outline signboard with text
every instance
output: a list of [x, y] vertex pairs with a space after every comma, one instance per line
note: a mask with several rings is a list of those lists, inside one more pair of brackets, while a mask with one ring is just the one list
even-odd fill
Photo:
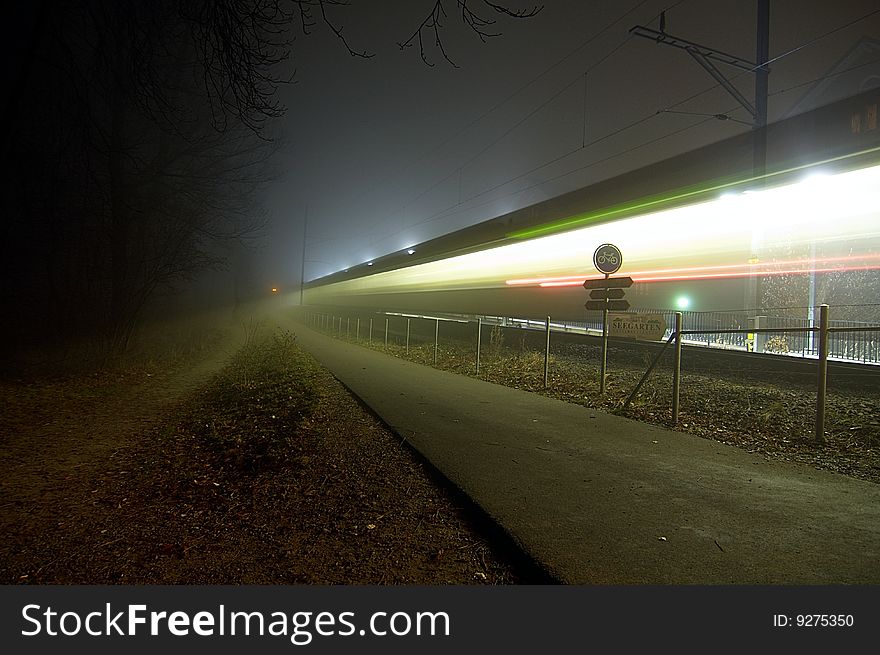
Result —
[[620, 313], [608, 313], [608, 335], [614, 337], [621, 337], [652, 341], [659, 341], [663, 339], [666, 329], [666, 323], [662, 314]]

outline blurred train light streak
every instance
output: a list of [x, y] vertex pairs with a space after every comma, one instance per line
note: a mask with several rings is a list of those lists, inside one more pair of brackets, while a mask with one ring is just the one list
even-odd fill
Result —
[[[880, 253], [829, 258], [803, 259], [766, 262], [770, 267], [755, 271], [752, 270], [754, 262], [750, 261], [745, 264], [740, 264], [641, 271], [632, 271], [628, 274], [636, 282], [646, 282], [670, 280], [709, 279], [721, 277], [746, 277], [753, 274], [766, 275], [801, 274], [842, 271], [869, 270], [880, 269]], [[550, 287], [579, 286], [587, 279], [602, 279], [598, 274], [589, 276], [569, 276], [557, 278], [531, 278], [506, 280], [507, 286], [531, 286]], [[868, 262], [861, 265], [850, 265], [845, 262]], [[819, 264], [840, 264], [836, 266], [816, 266]]]
[[[449, 290], [487, 289], [520, 286], [559, 287], [581, 285], [585, 279], [598, 277], [589, 257], [599, 243], [614, 242], [624, 252], [624, 266], [619, 273], [640, 282], [701, 280], [880, 269], [880, 164], [835, 174], [813, 174], [788, 185], [726, 194], [701, 202], [628, 217], [403, 268], [324, 285], [308, 290], [314, 301], [324, 297]], [[812, 252], [821, 255], [817, 258], [798, 258], [796, 254]]]

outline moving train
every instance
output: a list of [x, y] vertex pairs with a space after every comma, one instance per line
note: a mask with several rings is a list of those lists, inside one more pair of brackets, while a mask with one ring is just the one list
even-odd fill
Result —
[[[387, 311], [442, 312], [539, 317], [576, 318], [584, 313], [584, 280], [603, 277], [593, 266], [592, 254], [600, 244], [613, 243], [622, 251], [623, 263], [616, 275], [632, 277], [634, 284], [625, 294], [633, 309], [731, 310], [764, 307], [808, 307], [820, 302], [834, 303], [834, 289], [848, 289], [837, 301], [865, 305], [880, 302], [880, 128], [877, 124], [878, 88], [826, 106], [734, 137], [516, 211], [413, 247], [414, 253], [398, 252], [306, 284], [304, 304], [373, 308]], [[755, 175], [755, 140], [765, 139], [767, 156], [760, 175]]]

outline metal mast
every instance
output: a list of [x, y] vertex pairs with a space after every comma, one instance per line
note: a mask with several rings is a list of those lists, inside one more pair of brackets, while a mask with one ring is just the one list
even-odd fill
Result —
[[[753, 168], [755, 176], [764, 175], [766, 164], [766, 133], [767, 115], [768, 69], [766, 65], [769, 55], [769, 0], [757, 0], [757, 17], [756, 24], [757, 36], [756, 63], [695, 42], [671, 35], [665, 29], [665, 12], [661, 13], [659, 31], [638, 24], [629, 30], [631, 34], [684, 50], [705, 70], [751, 115], [753, 128], [755, 134]], [[754, 104], [750, 102], [732, 83], [716, 65], [717, 62], [755, 74], [755, 89]], [[719, 114], [718, 118], [729, 118]]]

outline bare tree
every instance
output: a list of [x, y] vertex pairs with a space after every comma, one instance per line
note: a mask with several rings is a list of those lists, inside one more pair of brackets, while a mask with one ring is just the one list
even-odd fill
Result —
[[[7, 284], [4, 306], [28, 307], [34, 335], [46, 336], [50, 324], [58, 336], [100, 332], [113, 352], [124, 349], [145, 303], [156, 291], [220, 263], [212, 244], [237, 240], [261, 227], [258, 196], [272, 176], [271, 157], [280, 145], [272, 139], [272, 122], [284, 114], [276, 91], [292, 78], [291, 43], [295, 27], [306, 34], [322, 26], [334, 34], [353, 57], [368, 58], [372, 55], [351, 45], [335, 13], [348, 3], [336, 0], [84, 0], [76, 3], [44, 0], [36, 14], [29, 56], [3, 115], [17, 119], [4, 144], [9, 159], [18, 165], [3, 181], [4, 234], [0, 264]], [[474, 11], [466, 0], [456, 0], [464, 23], [485, 40], [494, 21]], [[495, 14], [524, 19], [540, 10], [517, 11], [483, 0], [482, 8]], [[440, 45], [440, 24], [424, 21], [409, 42], [431, 29]], [[443, 2], [435, 2], [431, 16], [443, 11]]]
[[[485, 0], [478, 3], [473, 3], [466, 0], [455, 0], [455, 4], [460, 11], [462, 23], [471, 29], [484, 43], [490, 38], [500, 36], [500, 32], [493, 31], [496, 21], [492, 15], [502, 15], [512, 18], [521, 19], [534, 17], [543, 9], [543, 5], [519, 10]], [[443, 43], [442, 34], [447, 13], [445, 0], [435, 0], [434, 5], [414, 32], [408, 39], [397, 44], [401, 50], [411, 47], [418, 42], [420, 57], [429, 66], [435, 65], [428, 59], [425, 49], [425, 34], [429, 34], [433, 39], [433, 44], [447, 62], [453, 66], [457, 66], [447, 53]], [[479, 13], [472, 8], [472, 4], [481, 4], [483, 9], [489, 9], [490, 13]]]

